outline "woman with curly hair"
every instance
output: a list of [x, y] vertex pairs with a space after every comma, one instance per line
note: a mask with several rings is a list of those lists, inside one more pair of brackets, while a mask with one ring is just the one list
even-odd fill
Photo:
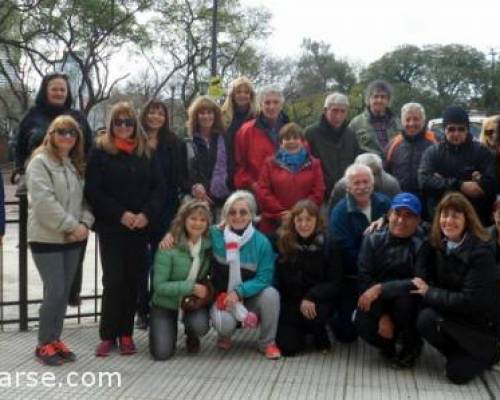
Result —
[[292, 356], [305, 350], [305, 337], [307, 333], [313, 334], [315, 347], [319, 350], [328, 350], [331, 346], [326, 329], [326, 323], [331, 315], [333, 299], [339, 288], [342, 276], [342, 271], [340, 263], [333, 255], [327, 255], [323, 220], [318, 207], [313, 201], [305, 199], [298, 202], [291, 210], [290, 217], [279, 231], [278, 247], [280, 254], [276, 267], [276, 278], [281, 300], [280, 314], [277, 337], [277, 343], [284, 356]]

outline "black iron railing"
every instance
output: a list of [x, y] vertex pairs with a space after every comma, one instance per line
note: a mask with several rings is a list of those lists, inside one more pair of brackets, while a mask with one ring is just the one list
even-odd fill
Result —
[[[38, 321], [38, 316], [29, 316], [29, 305], [42, 303], [42, 299], [30, 299], [28, 291], [28, 253], [27, 230], [27, 221], [28, 207], [26, 195], [19, 195], [19, 201], [12, 201], [4, 202], [6, 206], [18, 206], [18, 219], [7, 219], [5, 224], [18, 224], [18, 237], [19, 241], [18, 246], [18, 300], [5, 301], [4, 296], [4, 273], [3, 258], [0, 262], [0, 329], [3, 330], [5, 325], [19, 324], [19, 329], [23, 331], [27, 330], [30, 322]], [[93, 311], [89, 312], [82, 312], [81, 306], [78, 306], [76, 313], [67, 314], [65, 319], [76, 319], [79, 324], [82, 318], [93, 317], [96, 322], [99, 315], [98, 308], [98, 302], [101, 296], [98, 292], [98, 263], [99, 259], [98, 254], [98, 245], [97, 236], [95, 236], [94, 291], [94, 295], [86, 295], [80, 297], [82, 302], [93, 301], [94, 303]], [[6, 307], [18, 307], [18, 318], [12, 318], [8, 319], [4, 318]]]

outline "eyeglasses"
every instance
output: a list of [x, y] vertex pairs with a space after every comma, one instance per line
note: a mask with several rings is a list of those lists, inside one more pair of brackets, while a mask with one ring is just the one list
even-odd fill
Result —
[[467, 128], [464, 126], [448, 126], [447, 128], [446, 126], [446, 131], [450, 133], [459, 132], [459, 133], [463, 133], [467, 131]]
[[495, 129], [486, 129], [484, 132], [486, 136], [491, 136], [495, 133]]
[[228, 213], [229, 216], [233, 216], [233, 217], [238, 215], [238, 214], [242, 217], [248, 216], [249, 215], [249, 211], [246, 209], [230, 209]]
[[114, 118], [113, 121], [113, 126], [115, 127], [119, 127], [123, 126], [128, 127], [134, 127], [135, 125], [135, 120], [132, 118]]
[[57, 136], [69, 138], [74, 138], [78, 137], [78, 132], [76, 129], [72, 128], [56, 128], [58, 129], [54, 129], [54, 131]]

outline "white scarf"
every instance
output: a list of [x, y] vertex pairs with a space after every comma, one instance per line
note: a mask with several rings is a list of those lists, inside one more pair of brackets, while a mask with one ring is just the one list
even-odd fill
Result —
[[191, 267], [188, 275], [186, 280], [195, 282], [199, 273], [201, 265], [200, 260], [200, 253], [202, 240], [200, 237], [197, 242], [193, 244], [189, 241], [188, 244], [191, 255], [193, 259]]
[[234, 290], [234, 288], [242, 282], [240, 260], [240, 250], [252, 237], [255, 231], [252, 223], [250, 223], [241, 236], [234, 233], [227, 225], [224, 230], [224, 238], [226, 254], [226, 259], [229, 264], [229, 275], [227, 291], [228, 293]]
[[[200, 253], [202, 240], [200, 237], [197, 242], [193, 244], [188, 240], [188, 246], [190, 254], [193, 259], [189, 273], [186, 279], [187, 281], [191, 281], [195, 283], [200, 270], [201, 265], [200, 260]], [[184, 312], [181, 308], [181, 303], [183, 299], [182, 296], [179, 300], [179, 307], [178, 320], [182, 321], [184, 316]]]

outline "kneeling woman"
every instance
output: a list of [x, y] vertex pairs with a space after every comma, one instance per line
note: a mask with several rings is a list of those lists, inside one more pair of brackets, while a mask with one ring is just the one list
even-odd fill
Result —
[[281, 353], [275, 342], [279, 313], [279, 293], [271, 286], [274, 272], [274, 256], [270, 243], [264, 235], [254, 228], [252, 221], [256, 215], [256, 204], [253, 195], [246, 191], [235, 191], [226, 201], [222, 210], [222, 216], [225, 227], [215, 226], [211, 227], [212, 248], [215, 260], [213, 265], [211, 278], [218, 296], [216, 302], [211, 311], [211, 318], [214, 326], [219, 335], [217, 346], [227, 351], [232, 345], [231, 337], [240, 321], [245, 326], [256, 326], [251, 317], [255, 313], [260, 320], [259, 350], [269, 359], [280, 359]]
[[[206, 281], [209, 269], [210, 255], [210, 241], [208, 237], [208, 232], [211, 216], [207, 203], [195, 200], [186, 203], [180, 208], [174, 221], [170, 232], [175, 242], [175, 246], [166, 250], [157, 250], [154, 265], [154, 286], [150, 324], [150, 352], [155, 360], [165, 360], [173, 356], [175, 352], [177, 339], [177, 323], [180, 311], [186, 332], [186, 341], [187, 351], [191, 353], [198, 353], [200, 348], [199, 338], [207, 333], [209, 329], [208, 302], [210, 295], [210, 291]], [[199, 305], [190, 308], [182, 303], [191, 301]]]
[[495, 252], [488, 233], [482, 226], [474, 209], [467, 199], [461, 193], [448, 193], [439, 203], [434, 217], [429, 245], [422, 248], [422, 255], [419, 259], [417, 267], [417, 277], [412, 280], [417, 289], [413, 292], [423, 295], [423, 308], [417, 319], [417, 327], [422, 337], [446, 357], [446, 375], [453, 382], [459, 384], [466, 383], [491, 366], [498, 358], [497, 342], [499, 321], [498, 314], [500, 309], [499, 298], [496, 286]]
[[319, 350], [328, 350], [331, 346], [326, 329], [326, 323], [331, 314], [333, 299], [339, 288], [342, 276], [342, 271], [340, 263], [336, 263], [327, 255], [323, 228], [324, 224], [319, 212], [318, 206], [310, 200], [301, 200], [291, 209], [291, 218], [282, 226], [278, 243], [280, 257], [277, 263], [277, 282], [281, 299], [281, 307], [277, 337], [277, 343], [284, 356], [293, 356], [305, 349], [305, 337], [307, 333], [313, 334], [315, 347]]

